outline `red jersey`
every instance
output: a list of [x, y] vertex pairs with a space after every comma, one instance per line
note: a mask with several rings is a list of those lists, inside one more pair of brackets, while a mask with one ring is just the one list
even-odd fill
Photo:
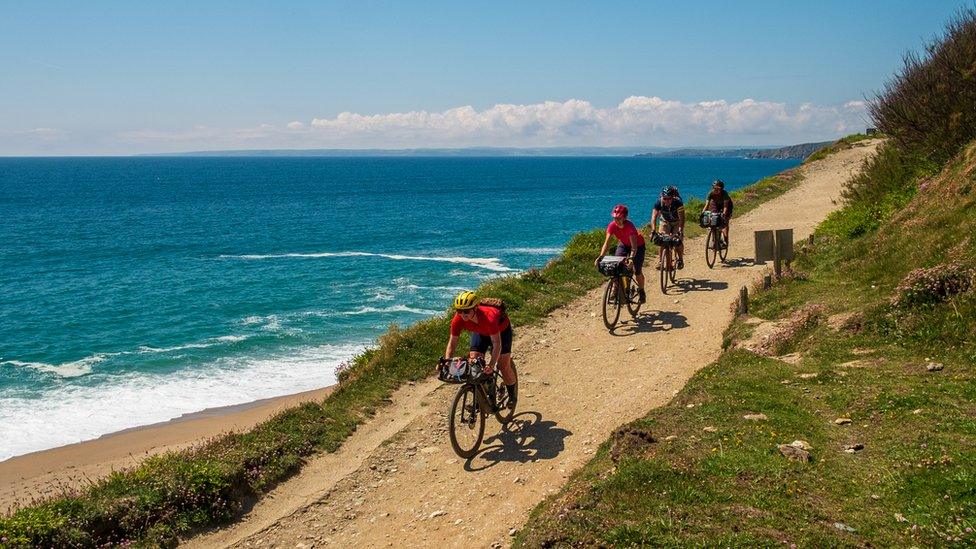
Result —
[[625, 246], [631, 247], [631, 236], [635, 237], [637, 247], [645, 246], [645, 240], [636, 227], [630, 220], [625, 220], [623, 227], [618, 226], [616, 222], [612, 222], [607, 226], [606, 233], [617, 238], [619, 242]]
[[474, 321], [463, 320], [460, 314], [455, 314], [451, 322], [451, 327], [450, 331], [452, 336], [459, 336], [463, 330], [465, 330], [485, 336], [489, 336], [500, 333], [509, 327], [510, 323], [507, 315], [503, 314], [500, 309], [490, 306], [479, 305], [475, 307], [476, 317]]

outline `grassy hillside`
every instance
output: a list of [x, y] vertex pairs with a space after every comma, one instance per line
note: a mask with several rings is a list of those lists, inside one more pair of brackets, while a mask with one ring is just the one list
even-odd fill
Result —
[[871, 108], [878, 124], [892, 138], [844, 189], [845, 207], [832, 215], [816, 230], [814, 245], [801, 249], [794, 270], [765, 293], [755, 287], [749, 316], [737, 318], [726, 332], [727, 353], [697, 374], [671, 403], [616, 431], [593, 460], [558, 493], [537, 507], [515, 543], [519, 546], [619, 545], [738, 546], [905, 546], [976, 545], [976, 236], [976, 127], [970, 122], [976, 103], [976, 13], [963, 11], [923, 59], [911, 58]]
[[[619, 430], [602, 446], [598, 456], [559, 493], [539, 506], [518, 539], [518, 546], [611, 545], [854, 546], [937, 545], [954, 539], [976, 544], [976, 394], [976, 291], [944, 295], [957, 277], [973, 282], [976, 248], [965, 228], [976, 228], [976, 145], [938, 176], [923, 180], [927, 189], [886, 220], [877, 231], [850, 238], [844, 210], [827, 221], [795, 263], [798, 272], [751, 299], [751, 316], [737, 319], [727, 332], [728, 351], [715, 363], [700, 371], [670, 404]], [[774, 327], [771, 345], [757, 353], [736, 347], [755, 332], [760, 321]], [[802, 439], [811, 446], [809, 463], [784, 458], [777, 446]], [[942, 370], [929, 371], [930, 364], [943, 364]]]

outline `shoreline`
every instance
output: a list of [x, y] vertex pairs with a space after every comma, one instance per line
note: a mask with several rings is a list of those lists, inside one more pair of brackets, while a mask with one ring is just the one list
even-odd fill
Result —
[[129, 428], [103, 435], [98, 438], [16, 456], [0, 462], [0, 510], [8, 511], [37, 499], [50, 497], [65, 490], [81, 487], [114, 471], [137, 465], [147, 457], [168, 451], [186, 448], [226, 433], [246, 430], [270, 418], [284, 410], [304, 402], [324, 399], [334, 390], [333, 386], [233, 405], [205, 409], [162, 422]]

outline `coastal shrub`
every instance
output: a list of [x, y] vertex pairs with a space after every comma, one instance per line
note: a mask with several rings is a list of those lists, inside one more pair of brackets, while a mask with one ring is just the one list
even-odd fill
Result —
[[971, 289], [976, 278], [976, 270], [969, 268], [957, 263], [949, 263], [930, 268], [921, 268], [910, 271], [895, 289], [895, 294], [890, 301], [894, 307], [903, 308], [941, 302]]
[[902, 69], [890, 79], [869, 106], [870, 113], [878, 128], [896, 142], [900, 148], [917, 153], [938, 164], [942, 164], [958, 152], [961, 147], [976, 136], [976, 11], [970, 8], [962, 10], [947, 25], [942, 35], [926, 46], [923, 54], [912, 52], [905, 55]]

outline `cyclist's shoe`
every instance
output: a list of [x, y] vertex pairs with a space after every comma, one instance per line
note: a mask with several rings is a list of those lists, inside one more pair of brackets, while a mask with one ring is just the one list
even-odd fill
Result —
[[646, 294], [644, 289], [640, 288], [639, 290], [638, 288], [639, 302], [642, 304], [646, 302]]
[[684, 268], [683, 258], [679, 258], [677, 261], [677, 269], [680, 270]]
[[518, 391], [517, 390], [517, 384], [507, 386], [508, 400], [506, 404], [509, 410], [514, 410], [517, 404]]

